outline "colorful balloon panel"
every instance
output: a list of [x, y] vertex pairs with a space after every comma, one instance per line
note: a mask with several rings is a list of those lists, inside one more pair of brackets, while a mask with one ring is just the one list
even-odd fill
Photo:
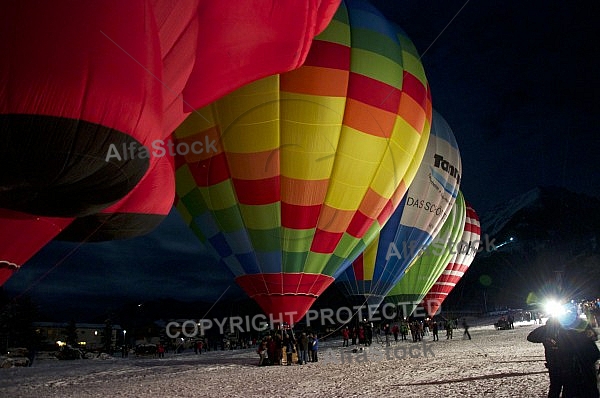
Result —
[[431, 116], [430, 95], [421, 64], [403, 61], [405, 56], [418, 59], [397, 37], [397, 31], [372, 7], [362, 2], [343, 2], [327, 29], [315, 39], [304, 65], [295, 71], [268, 77], [241, 88], [212, 104], [193, 113], [174, 133], [179, 143], [215, 142], [210, 151], [190, 153], [178, 159], [176, 172], [178, 208], [191, 227], [233, 273], [237, 282], [269, 315], [293, 312], [293, 323], [301, 319], [314, 301], [333, 281], [332, 275], [352, 251], [374, 220], [385, 221], [400, 201], [413, 177], [412, 165], [420, 163], [429, 135]]
[[403, 303], [403, 308], [408, 308], [406, 316], [410, 315], [428, 292], [445, 268], [454, 253], [454, 249], [462, 234], [466, 218], [465, 201], [460, 190], [449, 215], [442, 227], [431, 243], [408, 268], [400, 280], [387, 294], [385, 301], [395, 304]]
[[441, 305], [446, 298], [466, 272], [473, 261], [478, 251], [480, 242], [481, 232], [479, 218], [474, 209], [467, 202], [466, 207], [466, 217], [464, 230], [461, 238], [455, 247], [455, 253], [446, 267], [423, 300], [423, 305], [428, 314], [432, 316], [437, 313]]
[[338, 287], [354, 303], [359, 304], [366, 302], [371, 305], [379, 305], [389, 291], [399, 280], [407, 268], [432, 240], [448, 217], [459, 191], [460, 177], [462, 169], [459, 149], [452, 131], [439, 113], [434, 111], [430, 138], [422, 161], [406, 194], [392, 216], [378, 233], [365, 235], [350, 257], [352, 265], [340, 268], [334, 276]]

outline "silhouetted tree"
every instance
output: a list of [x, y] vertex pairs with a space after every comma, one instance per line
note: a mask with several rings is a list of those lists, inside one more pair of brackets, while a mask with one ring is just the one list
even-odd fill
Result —
[[34, 331], [33, 323], [38, 315], [38, 311], [36, 306], [28, 295], [22, 297], [13, 299], [3, 305], [0, 314], [0, 351], [5, 352], [12, 347], [30, 347], [39, 343], [39, 337]]
[[77, 327], [75, 321], [71, 320], [68, 324], [65, 331], [66, 333], [66, 343], [72, 346], [72, 347], [76, 347], [76, 346], [78, 342]]
[[102, 340], [104, 353], [105, 352], [111, 354], [112, 354], [112, 344], [113, 326], [111, 318], [106, 318], [105, 323]]

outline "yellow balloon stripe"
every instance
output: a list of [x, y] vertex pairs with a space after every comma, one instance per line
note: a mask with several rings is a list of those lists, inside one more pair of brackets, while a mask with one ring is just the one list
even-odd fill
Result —
[[363, 271], [362, 280], [371, 280], [374, 273], [375, 266], [378, 246], [379, 242], [379, 233], [377, 236], [367, 247], [363, 253]]

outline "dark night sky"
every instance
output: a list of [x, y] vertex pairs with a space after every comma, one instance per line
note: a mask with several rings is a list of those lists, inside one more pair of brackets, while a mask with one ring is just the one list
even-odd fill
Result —
[[492, 3], [481, 1], [401, 1], [377, 0], [374, 4], [406, 31], [420, 52], [432, 90], [433, 105], [446, 119], [456, 135], [463, 161], [463, 182], [460, 188], [477, 211], [486, 212], [493, 206], [540, 185], [562, 186], [573, 191], [600, 196], [600, 175], [597, 171], [594, 154], [600, 141], [597, 131], [600, 114], [597, 109], [600, 78], [598, 71], [599, 5], [592, 1], [577, 2], [515, 1]]
[[[431, 87], [434, 108], [445, 118], [454, 132], [461, 151], [463, 168], [461, 190], [480, 214], [537, 186], [561, 186], [573, 191], [600, 196], [600, 175], [597, 171], [598, 129], [600, 114], [597, 108], [600, 77], [598, 3], [593, 1], [563, 2], [531, 1], [508, 1], [497, 3], [482, 1], [408, 1], [378, 0], [373, 2], [381, 11], [405, 30], [420, 52]], [[4, 285], [9, 294], [31, 294], [46, 310], [68, 301], [73, 312], [85, 309], [88, 316], [112, 308], [127, 300], [145, 301], [163, 297], [172, 297], [182, 300], [216, 300], [224, 291], [226, 299], [245, 295], [207, 253], [174, 211], [157, 230], [146, 236], [125, 241], [78, 245], [63, 243], [50, 243]]]

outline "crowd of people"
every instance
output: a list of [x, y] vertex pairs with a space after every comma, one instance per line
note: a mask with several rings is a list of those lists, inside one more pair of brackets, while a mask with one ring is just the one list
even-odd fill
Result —
[[276, 365], [284, 365], [291, 366], [294, 362], [299, 365], [303, 365], [309, 362], [318, 362], [319, 337], [317, 333], [303, 332], [297, 337], [292, 329], [273, 330], [270, 334], [264, 336], [258, 344], [257, 353], [259, 356], [259, 366]]
[[[341, 332], [342, 336], [342, 346], [346, 347], [350, 345], [350, 340], [352, 345], [363, 345], [368, 346], [372, 344], [374, 338], [376, 342], [389, 344], [392, 341], [409, 341], [409, 335], [413, 342], [422, 341], [425, 336], [432, 336], [432, 341], [439, 341], [439, 329], [446, 330], [446, 339], [453, 339], [453, 332], [457, 327], [458, 323], [458, 319], [446, 319], [438, 321], [434, 319], [428, 318], [424, 320], [410, 320], [404, 319], [398, 322], [392, 324], [386, 323], [376, 327], [372, 323], [365, 320], [357, 326], [353, 327], [344, 326]], [[470, 338], [467, 322], [463, 320], [462, 327], [466, 326], [465, 337]]]
[[[439, 330], [446, 330], [446, 339], [453, 339], [453, 330], [458, 327], [458, 319], [447, 319], [437, 320], [428, 318], [423, 320], [413, 320], [403, 319], [398, 322], [375, 325], [365, 319], [354, 326], [343, 326], [339, 331], [342, 338], [342, 347], [357, 346], [363, 346], [367, 347], [375, 343], [389, 345], [393, 342], [406, 341], [421, 342], [427, 336], [431, 336], [432, 341], [439, 341]], [[260, 366], [271, 365], [290, 365], [294, 363], [301, 364], [318, 361], [318, 351], [319, 341], [318, 334], [313, 332], [295, 332], [289, 328], [278, 328], [271, 331], [256, 343]], [[462, 325], [464, 329], [464, 338], [470, 339], [469, 326], [464, 319]]]
[[[557, 318], [548, 318], [546, 324], [535, 329], [527, 336], [528, 342], [543, 343], [550, 380], [548, 398], [572, 398], [579, 397], [600, 398], [597, 386], [598, 370], [595, 363], [600, 359], [600, 351], [595, 343], [599, 338], [594, 328], [598, 328], [600, 317], [600, 300], [578, 303], [577, 317], [585, 320], [576, 327], [562, 325]], [[438, 341], [440, 329], [446, 331], [446, 339], [452, 339], [459, 324], [463, 331], [463, 339], [471, 339], [470, 326], [465, 318], [459, 323], [459, 319], [428, 319], [422, 320], [411, 320], [403, 319], [397, 322], [375, 325], [365, 319], [354, 326], [348, 325], [341, 328], [342, 347], [353, 345], [369, 347], [373, 342], [388, 345], [393, 342], [408, 341], [419, 342], [430, 336], [433, 341]], [[316, 333], [306, 332], [295, 334], [292, 329], [273, 330], [258, 343], [259, 366], [303, 364], [318, 361], [318, 353], [319, 339]], [[542, 317], [540, 313], [524, 313], [520, 312], [518, 321], [533, 321], [542, 325]], [[515, 315], [510, 312], [496, 323], [496, 329], [501, 322], [508, 329], [514, 329]]]
[[600, 327], [600, 298], [595, 300], [588, 300], [582, 301], [579, 305], [580, 313], [584, 314], [587, 320], [592, 327], [596, 328]]

